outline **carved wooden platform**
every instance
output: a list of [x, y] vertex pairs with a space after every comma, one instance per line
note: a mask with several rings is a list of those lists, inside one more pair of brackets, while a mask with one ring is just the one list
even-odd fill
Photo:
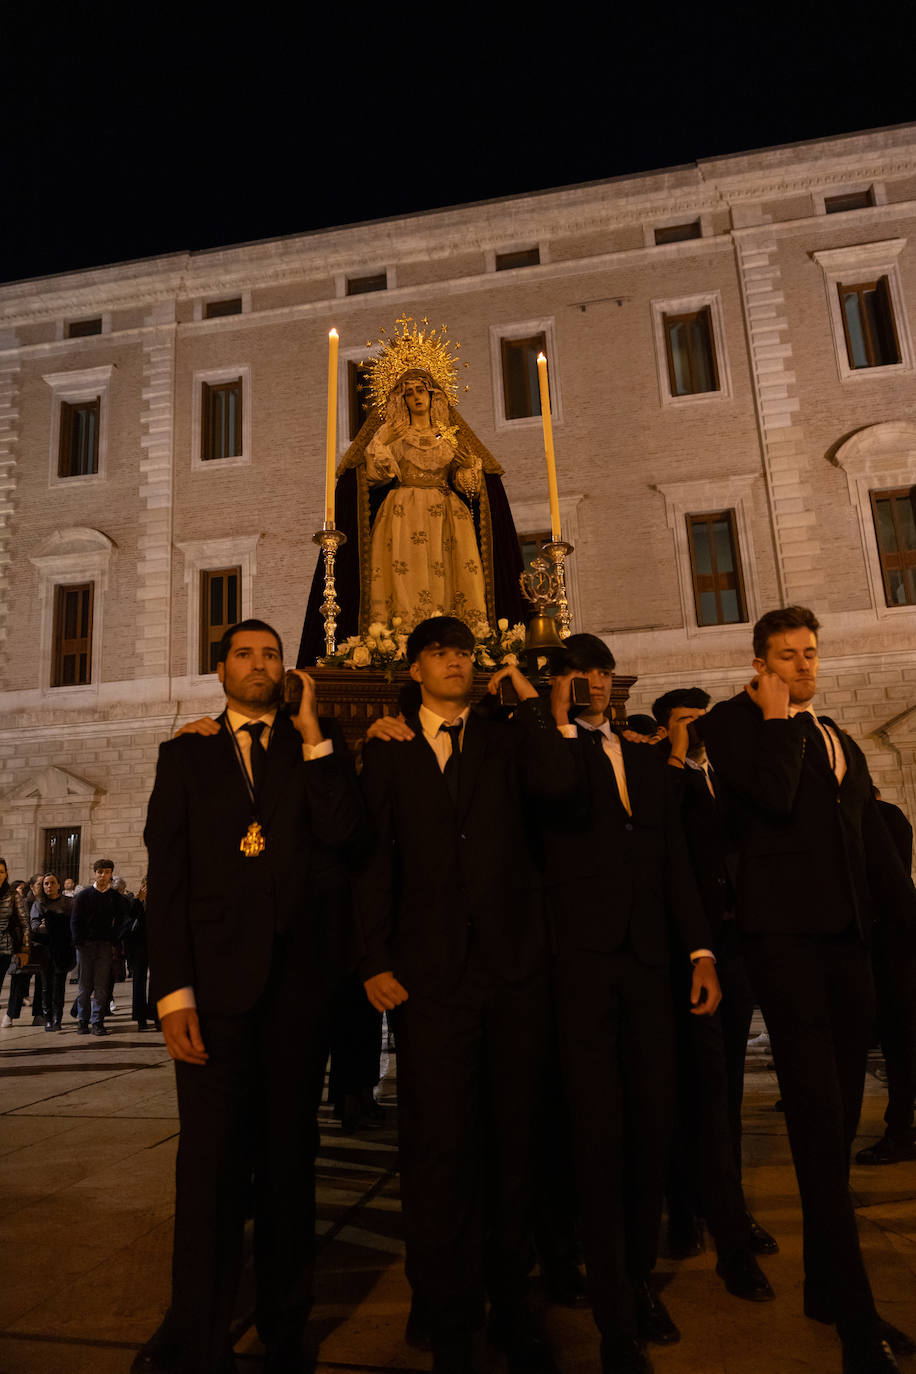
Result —
[[[384, 714], [397, 714], [400, 688], [410, 680], [406, 673], [397, 673], [390, 683], [382, 670], [319, 667], [308, 669], [317, 686], [319, 712], [337, 720], [350, 747], [354, 748], [364, 737], [373, 719]], [[627, 715], [626, 705], [630, 690], [637, 679], [633, 676], [614, 674], [612, 697], [612, 719], [622, 725]], [[483, 695], [490, 675], [486, 673], [476, 673], [474, 700]]]

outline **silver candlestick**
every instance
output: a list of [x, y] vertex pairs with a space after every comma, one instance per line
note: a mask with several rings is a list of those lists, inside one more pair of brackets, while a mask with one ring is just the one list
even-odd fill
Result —
[[332, 523], [325, 522], [321, 530], [313, 535], [313, 542], [322, 548], [324, 560], [324, 599], [320, 608], [324, 620], [325, 634], [325, 656], [333, 655], [336, 649], [337, 616], [341, 608], [336, 600], [335, 567], [336, 552], [347, 540], [347, 536]]

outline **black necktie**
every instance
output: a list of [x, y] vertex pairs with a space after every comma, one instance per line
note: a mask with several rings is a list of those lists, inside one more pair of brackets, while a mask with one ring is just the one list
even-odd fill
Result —
[[441, 724], [439, 734], [445, 733], [449, 736], [451, 743], [451, 753], [445, 764], [443, 771], [443, 776], [453, 801], [457, 803], [460, 756], [460, 742], [463, 722], [460, 720], [452, 725]]
[[259, 721], [246, 724], [242, 728], [249, 733], [251, 738], [250, 759], [250, 765], [252, 781], [256, 797], [260, 794], [266, 771], [266, 752], [261, 742], [261, 736], [266, 727], [265, 722]]
[[810, 747], [817, 751], [816, 756], [820, 761], [828, 766], [832, 772], [834, 771], [823, 735], [815, 716], [809, 710], [797, 713], [802, 717], [803, 732]]

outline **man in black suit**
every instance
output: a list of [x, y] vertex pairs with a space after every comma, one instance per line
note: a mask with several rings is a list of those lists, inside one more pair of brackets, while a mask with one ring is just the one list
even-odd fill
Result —
[[339, 854], [359, 827], [360, 805], [346, 750], [316, 713], [314, 683], [302, 672], [302, 705], [292, 718], [280, 710], [284, 676], [280, 637], [264, 622], [251, 619], [229, 629], [221, 641], [217, 671], [227, 699], [220, 721], [162, 744], [145, 833], [149, 854], [147, 924], [153, 987], [167, 1047], [175, 1062], [181, 1131], [177, 1163], [172, 1303], [160, 1330], [136, 1357], [133, 1371], [180, 1370], [182, 1374], [221, 1374], [234, 1368], [228, 1334], [242, 1257], [243, 1223], [253, 1192], [255, 1224], [256, 1319], [271, 1374], [299, 1374], [314, 1367], [305, 1343], [313, 1261], [315, 1121], [326, 1054], [325, 1014], [335, 980], [344, 876]]
[[[684, 994], [697, 1017], [715, 1012], [719, 991], [708, 926], [699, 901], [680, 824], [683, 760], [666, 761], [660, 749], [618, 738], [608, 721], [615, 658], [601, 639], [588, 633], [568, 637], [562, 675], [557, 679], [552, 709], [577, 770], [574, 802], [543, 809], [548, 899], [557, 953], [554, 983], [565, 1087], [570, 1104], [581, 1230], [593, 1313], [602, 1338], [602, 1367], [606, 1374], [638, 1374], [651, 1368], [643, 1340], [667, 1344], [679, 1339], [679, 1331], [651, 1287], [665, 1179], [674, 1086], [673, 1020], [669, 970], [673, 919], [679, 961], [688, 974]], [[569, 683], [574, 675], [588, 678], [590, 706], [569, 722]]]
[[[747, 1037], [755, 1003], [741, 953], [735, 919], [735, 855], [728, 822], [724, 783], [710, 765], [703, 742], [690, 742], [689, 725], [706, 714], [710, 697], [702, 688], [670, 689], [652, 704], [653, 715], [666, 739], [670, 756], [685, 763], [682, 819], [693, 872], [709, 926], [722, 997], [718, 1010], [710, 1017], [693, 1017], [676, 1005], [678, 1086], [677, 1124], [668, 1185], [668, 1239], [672, 1252], [693, 1253], [703, 1245], [699, 1217], [705, 1218], [718, 1252], [717, 1271], [731, 1294], [753, 1301], [770, 1300], [774, 1294], [754, 1255], [775, 1253], [779, 1246], [748, 1212], [741, 1181], [741, 1112]], [[676, 1000], [683, 1004], [682, 979], [675, 978]]]
[[[885, 1114], [886, 1133], [874, 1144], [860, 1150], [855, 1157], [858, 1164], [881, 1165], [916, 1159], [916, 1128], [914, 1124], [914, 1105], [916, 1101], [916, 941], [908, 940], [895, 921], [879, 920], [875, 927], [872, 951], [872, 964], [877, 1004], [877, 1023], [887, 1076], [888, 1102]], [[911, 872], [913, 857], [913, 829], [901, 808], [882, 799], [876, 790], [879, 812], [897, 851], [905, 873]]]
[[862, 750], [827, 717], [817, 718], [812, 708], [818, 668], [818, 623], [810, 609], [792, 606], [768, 613], [754, 626], [754, 678], [737, 697], [717, 705], [698, 725], [712, 764], [727, 783], [738, 844], [737, 913], [748, 971], [769, 1030], [802, 1201], [805, 1272], [805, 1314], [836, 1326], [842, 1343], [844, 1374], [882, 1374], [897, 1367], [890, 1344], [902, 1352], [913, 1343], [878, 1319], [860, 1249], [853, 1204], [848, 1189], [849, 1150], [857, 1129], [872, 1020], [873, 997], [867, 950], [872, 918], [872, 884], [879, 881], [898, 919], [913, 921], [912, 896], [907, 898], [902, 870], [878, 814]]
[[465, 623], [443, 615], [419, 623], [406, 642], [411, 676], [421, 689], [422, 705], [405, 725], [389, 719], [384, 737], [368, 739], [361, 782], [376, 831], [373, 853], [356, 889], [362, 975], [371, 1005], [396, 1015], [402, 1193], [409, 1277], [417, 1304], [430, 1323], [436, 1374], [467, 1374], [481, 1367], [485, 1295], [491, 1298], [490, 1340], [506, 1349], [510, 1371], [553, 1371], [549, 1348], [533, 1329], [526, 1304], [535, 1123], [549, 1015], [546, 935], [537, 857], [526, 815], [526, 799], [567, 797], [573, 780], [570, 756], [531, 684], [514, 666], [493, 674], [491, 689], [508, 675], [521, 700], [511, 723], [471, 711], [474, 639]]

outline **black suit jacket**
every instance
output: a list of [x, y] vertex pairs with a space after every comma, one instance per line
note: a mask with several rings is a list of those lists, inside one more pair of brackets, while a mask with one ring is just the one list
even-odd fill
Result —
[[908, 924], [916, 919], [913, 891], [878, 812], [866, 760], [856, 743], [827, 717], [820, 717], [833, 727], [843, 749], [848, 769], [839, 785], [824, 750], [809, 747], [801, 718], [766, 721], [745, 690], [730, 700], [719, 704], [696, 722], [712, 763], [729, 787], [731, 817], [739, 849], [738, 917], [744, 930], [754, 933], [839, 933], [854, 923], [864, 940], [869, 938], [875, 897], [879, 909], [886, 903]]
[[222, 1016], [245, 1012], [262, 993], [269, 973], [277, 927], [287, 931], [286, 958], [300, 960], [308, 978], [326, 977], [341, 948], [341, 926], [346, 910], [346, 880], [341, 861], [342, 848], [357, 836], [362, 812], [349, 757], [336, 725], [322, 720], [322, 732], [335, 743], [332, 755], [305, 763], [299, 734], [282, 711], [275, 718], [259, 812], [267, 849], [257, 858], [244, 858], [238, 846], [252, 819], [251, 802], [228, 729], [215, 736], [183, 735], [162, 744], [144, 834], [149, 853], [147, 927], [153, 994], [157, 999], [184, 986], [193, 986], [201, 1013]]
[[409, 721], [416, 737], [410, 742], [368, 741], [364, 751], [361, 781], [376, 835], [369, 862], [357, 881], [355, 894], [363, 980], [390, 969], [410, 993], [413, 988], [426, 992], [454, 987], [463, 972], [472, 943], [485, 965], [506, 980], [521, 980], [540, 966], [547, 952], [537, 843], [526, 804], [529, 797], [569, 797], [574, 775], [566, 745], [541, 702], [523, 702], [509, 722], [469, 713], [461, 755], [457, 806], [417, 720]]
[[728, 820], [727, 788], [724, 779], [714, 771], [715, 796], [710, 792], [704, 773], [697, 769], [687, 767], [683, 773], [683, 817], [684, 831], [696, 883], [708, 922], [715, 950], [724, 919], [734, 918], [736, 903], [737, 856]]
[[681, 945], [688, 951], [710, 947], [711, 937], [695, 884], [680, 819], [682, 772], [668, 766], [661, 748], [620, 740], [632, 814], [629, 818], [620, 800], [613, 767], [601, 748], [582, 734], [564, 743], [576, 765], [577, 784], [574, 804], [543, 811], [549, 899], [556, 943], [560, 949], [611, 952], [626, 946], [644, 963], [660, 967], [670, 959], [669, 924], [673, 917]]

